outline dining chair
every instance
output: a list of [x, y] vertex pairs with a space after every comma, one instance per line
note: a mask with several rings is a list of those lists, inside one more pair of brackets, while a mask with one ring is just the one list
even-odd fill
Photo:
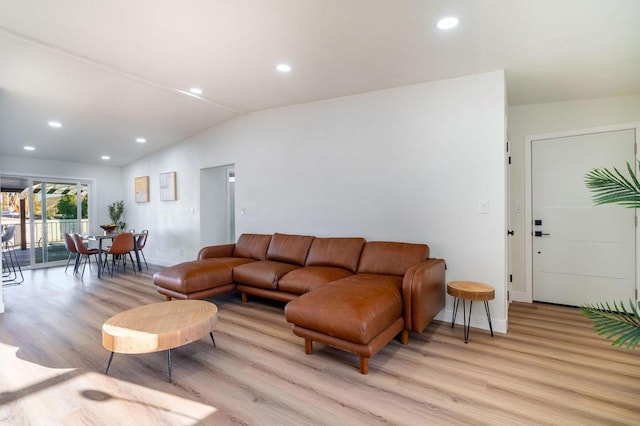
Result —
[[8, 246], [13, 246], [12, 240], [15, 232], [15, 225], [6, 225], [4, 231], [2, 234], [2, 238], [1, 240], [3, 248], [7, 249], [10, 247]]
[[[75, 232], [72, 236], [75, 247], [80, 258], [76, 264], [76, 268], [74, 272], [77, 274], [83, 259], [84, 261], [81, 277], [84, 275], [84, 271], [86, 267], [87, 262], [89, 262], [89, 267], [91, 270], [91, 263], [90, 256], [92, 255], [97, 256], [98, 252], [98, 249], [94, 248], [88, 248], [84, 243], [81, 235]], [[96, 258], [96, 265], [97, 263], [97, 257]]]
[[21, 266], [14, 247], [13, 241], [15, 230], [15, 225], [7, 225], [3, 227], [1, 243], [2, 255], [2, 286], [20, 285], [24, 281], [24, 277], [22, 273]]
[[[109, 266], [108, 255], [111, 254], [111, 264], [110, 273], [113, 277], [113, 271], [116, 266], [116, 259], [119, 265], [121, 258], [128, 254], [131, 261], [132, 269], [136, 272], [135, 264], [131, 252], [135, 250], [135, 242], [133, 234], [129, 232], [123, 232], [116, 235], [110, 248], [106, 252], [105, 264]], [[126, 272], [126, 262], [123, 262], [123, 268]]]
[[138, 253], [142, 255], [147, 270], [149, 269], [148, 266], [143, 250], [146, 244], [147, 239], [149, 231], [145, 229], [146, 230], [142, 230], [142, 235], [138, 236], [136, 241]]
[[68, 252], [69, 252], [67, 264], [65, 270], [66, 274], [71, 258], [72, 254], [74, 255], [74, 272], [75, 274], [75, 269], [77, 265], [78, 253], [74, 240], [71, 234], [65, 232], [63, 235], [65, 247]]

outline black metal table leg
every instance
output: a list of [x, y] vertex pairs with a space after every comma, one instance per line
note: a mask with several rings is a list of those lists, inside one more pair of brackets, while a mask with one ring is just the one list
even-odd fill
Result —
[[463, 298], [463, 312], [465, 313], [464, 322], [464, 340], [465, 344], [468, 343], [470, 327], [471, 315], [472, 309], [472, 305], [473, 301], [470, 301], [470, 306], [469, 310], [468, 317], [467, 317], [465, 309], [465, 301]]
[[172, 383], [172, 362], [171, 353], [171, 349], [169, 349], [168, 352], [168, 379], [169, 383]]
[[454, 328], [455, 321], [459, 304], [460, 299], [455, 297], [453, 307], [453, 312], [452, 319], [451, 328]]
[[[464, 329], [465, 339], [465, 343], [468, 343], [471, 317], [472, 305], [473, 301], [470, 301], [470, 306], [468, 316], [468, 322], [465, 314], [465, 324]], [[487, 317], [489, 324], [491, 336], [493, 337], [494, 335], [492, 328], [492, 325], [490, 311], [488, 301], [484, 301], [485, 311], [486, 311]], [[465, 308], [463, 299], [463, 301], [463, 311]]]
[[108, 374], [109, 369], [114, 355], [114, 352], [111, 352], [108, 363], [105, 373], [105, 375]]
[[484, 301], [485, 307], [486, 312], [490, 328], [491, 335], [492, 337], [494, 336], [492, 328], [492, 325], [490, 313], [488, 301]]
[[97, 273], [99, 279], [102, 276], [103, 272], [102, 255], [102, 238], [98, 239], [98, 271]]
[[[137, 238], [138, 237], [134, 238], [134, 251], [136, 259], [136, 263], [138, 268], [138, 271], [142, 271], [141, 265], [140, 254], [137, 244]], [[135, 272], [135, 267], [136, 265], [132, 265], [132, 266]]]

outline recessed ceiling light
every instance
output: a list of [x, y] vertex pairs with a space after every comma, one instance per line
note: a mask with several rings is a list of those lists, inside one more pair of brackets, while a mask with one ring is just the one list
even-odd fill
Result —
[[281, 72], [290, 72], [291, 70], [291, 69], [290, 65], [286, 64], [280, 64], [276, 66], [276, 69]]
[[457, 26], [459, 22], [458, 18], [454, 17], [447, 17], [442, 19], [441, 19], [437, 22], [437, 26], [439, 29], [446, 30], [451, 29]]
[[136, 138], [136, 142], [141, 143], [146, 143], [146, 139], [141, 137], [137, 137], [139, 138]]
[[36, 148], [32, 146], [24, 146], [24, 150], [30, 151], [34, 151]]
[[62, 124], [60, 122], [54, 121], [49, 121], [48, 124], [51, 127], [58, 128], [62, 127]]
[[197, 95], [201, 95], [203, 92], [200, 88], [194, 87], [193, 87], [189, 89], [190, 92]]
[[105, 160], [109, 160], [110, 158], [111, 157], [107, 155], [103, 155], [102, 157], [101, 155], [101, 159]]

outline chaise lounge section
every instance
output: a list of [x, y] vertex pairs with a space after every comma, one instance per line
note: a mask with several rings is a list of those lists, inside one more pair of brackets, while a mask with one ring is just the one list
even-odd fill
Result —
[[427, 245], [390, 242], [367, 242], [363, 249], [357, 273], [333, 282], [316, 290], [306, 293], [285, 306], [285, 316], [288, 322], [293, 323], [293, 333], [305, 339], [305, 352], [311, 355], [313, 340], [360, 355], [360, 372], [367, 375], [369, 358], [373, 356], [397, 335], [401, 334], [401, 342], [407, 345], [410, 330], [420, 334], [444, 306], [444, 286], [445, 264], [441, 259], [428, 259], [428, 249]]
[[282, 234], [271, 235], [259, 234], [243, 234], [235, 244], [206, 247], [200, 250], [196, 261], [182, 263], [160, 271], [153, 276], [157, 290], [167, 298], [202, 299], [237, 290], [241, 292], [243, 303], [251, 295], [288, 302], [285, 308], [285, 317], [293, 326], [293, 333], [305, 339], [305, 353], [312, 354], [314, 340], [356, 354], [360, 357], [360, 372], [365, 375], [368, 371], [368, 360], [400, 333], [402, 343], [408, 343], [409, 331], [420, 333], [445, 305], [445, 264], [443, 260], [429, 258], [429, 247], [424, 244], [392, 242], [368, 242], [359, 237], [343, 238], [319, 238], [311, 236]]

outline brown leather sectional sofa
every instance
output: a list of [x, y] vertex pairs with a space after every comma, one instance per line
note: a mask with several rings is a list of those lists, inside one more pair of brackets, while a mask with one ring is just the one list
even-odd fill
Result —
[[441, 259], [430, 258], [428, 245], [394, 242], [368, 242], [361, 238], [322, 238], [277, 233], [273, 235], [255, 234], [244, 234], [233, 244], [206, 247], [200, 250], [197, 260], [176, 265], [157, 272], [153, 277], [157, 290], [168, 299], [204, 299], [235, 290], [241, 291], [243, 303], [249, 294], [286, 302], [285, 317], [293, 326], [293, 333], [305, 339], [305, 352], [311, 354], [313, 340], [360, 355], [360, 373], [368, 373], [368, 360], [400, 333], [402, 344], [407, 344], [410, 330], [420, 334], [445, 305], [445, 262]]

